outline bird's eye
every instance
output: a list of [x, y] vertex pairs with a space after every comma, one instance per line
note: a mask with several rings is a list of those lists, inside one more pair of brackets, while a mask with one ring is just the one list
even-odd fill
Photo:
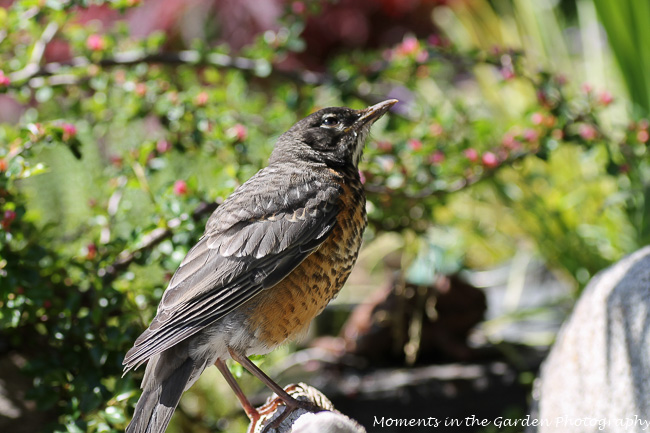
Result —
[[334, 116], [330, 116], [324, 118], [321, 125], [327, 127], [333, 127], [339, 124], [340, 121], [339, 121], [338, 117]]

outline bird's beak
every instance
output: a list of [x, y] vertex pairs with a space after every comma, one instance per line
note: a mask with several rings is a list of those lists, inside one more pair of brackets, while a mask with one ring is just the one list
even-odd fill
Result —
[[365, 109], [359, 110], [361, 116], [353, 125], [353, 127], [358, 128], [363, 126], [367, 124], [372, 124], [386, 113], [392, 106], [399, 101], [395, 99], [390, 99], [369, 107]]

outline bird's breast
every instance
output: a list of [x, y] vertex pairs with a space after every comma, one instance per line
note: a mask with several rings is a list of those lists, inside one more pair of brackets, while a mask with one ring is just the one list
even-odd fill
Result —
[[362, 240], [362, 235], [367, 223], [365, 208], [365, 197], [360, 183], [342, 184], [343, 192], [339, 200], [340, 209], [335, 226], [321, 246], [307, 258], [283, 280], [273, 287], [259, 294], [250, 303], [251, 310], [249, 328], [263, 344], [270, 348], [274, 347], [305, 330], [313, 318], [320, 313], [337, 294], [348, 278], [356, 261]]

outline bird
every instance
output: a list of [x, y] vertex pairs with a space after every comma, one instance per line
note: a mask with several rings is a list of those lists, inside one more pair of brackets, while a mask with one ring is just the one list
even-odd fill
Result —
[[183, 393], [189, 389], [207, 367], [215, 364], [233, 390], [251, 421], [259, 420], [259, 414], [247, 399], [225, 363], [229, 359], [238, 362], [277, 394], [287, 407], [285, 413], [309, 405], [292, 397], [247, 357], [266, 354], [287, 341], [303, 334], [311, 321], [337, 294], [349, 276], [356, 261], [367, 222], [365, 194], [358, 167], [371, 126], [398, 101], [390, 99], [360, 110], [343, 107], [324, 108], [300, 120], [278, 138], [266, 166], [237, 188], [209, 217], [204, 234], [188, 252], [169, 282], [150, 325], [137, 339], [124, 358], [124, 374], [147, 362], [141, 386], [142, 391], [126, 433], [161, 433], [165, 431]]

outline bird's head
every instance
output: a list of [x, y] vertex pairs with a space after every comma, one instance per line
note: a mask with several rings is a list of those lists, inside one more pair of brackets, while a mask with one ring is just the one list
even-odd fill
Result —
[[364, 109], [356, 110], [344, 107], [331, 107], [320, 110], [299, 121], [278, 139], [276, 146], [271, 156], [270, 162], [300, 159], [305, 159], [326, 164], [333, 167], [350, 166], [357, 167], [362, 154], [366, 139], [372, 124], [387, 112], [398, 100], [390, 99]]

